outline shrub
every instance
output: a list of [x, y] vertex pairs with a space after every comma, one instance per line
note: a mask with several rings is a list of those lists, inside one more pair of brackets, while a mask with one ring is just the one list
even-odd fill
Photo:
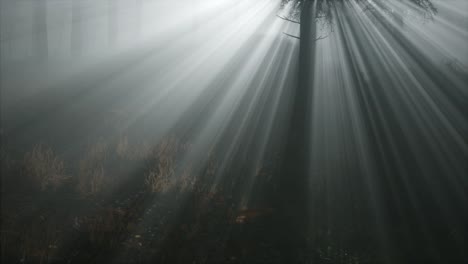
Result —
[[[150, 168], [145, 177], [145, 183], [152, 192], [160, 192], [165, 193], [177, 187], [182, 191], [192, 188], [194, 184], [194, 180], [189, 173], [188, 169], [184, 170], [180, 170], [179, 166], [177, 162], [178, 155], [189, 147], [187, 144], [181, 144], [180, 141], [173, 137], [170, 137], [165, 139], [153, 149], [152, 153], [149, 156], [149, 168]], [[181, 171], [182, 171], [181, 175], [177, 175], [176, 171]]]
[[34, 185], [38, 186], [41, 190], [45, 190], [49, 188], [57, 189], [61, 185], [70, 177], [65, 175], [64, 162], [55, 154], [51, 148], [40, 144], [34, 147], [31, 151], [26, 153], [24, 159], [23, 173], [32, 181]]
[[152, 192], [166, 192], [170, 190], [174, 184], [174, 178], [175, 170], [174, 157], [170, 153], [162, 152], [158, 157], [158, 159], [146, 176], [145, 181], [146, 184]]

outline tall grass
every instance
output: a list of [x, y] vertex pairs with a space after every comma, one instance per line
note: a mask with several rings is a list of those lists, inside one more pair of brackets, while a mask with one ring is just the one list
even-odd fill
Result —
[[27, 178], [31, 180], [33, 184], [43, 190], [50, 189], [48, 188], [57, 189], [70, 177], [65, 174], [65, 168], [63, 160], [58, 157], [51, 148], [42, 144], [38, 144], [30, 151], [25, 154], [23, 164], [23, 173]]
[[90, 147], [87, 152], [79, 163], [79, 167], [77, 181], [77, 190], [83, 195], [94, 195], [102, 191], [106, 184], [106, 177], [105, 164], [108, 154], [108, 145], [102, 142], [98, 142]]
[[155, 147], [151, 153], [148, 160], [149, 162], [149, 169], [145, 176], [145, 184], [151, 192], [164, 193], [177, 189], [186, 191], [194, 187], [195, 179], [191, 174], [189, 165], [185, 169], [179, 161], [181, 154], [185, 152], [190, 146], [182, 143], [174, 137], [168, 137]]

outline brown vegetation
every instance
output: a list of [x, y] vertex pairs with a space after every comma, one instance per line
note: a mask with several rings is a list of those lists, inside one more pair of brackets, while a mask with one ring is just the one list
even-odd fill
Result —
[[34, 184], [41, 190], [45, 190], [49, 188], [56, 189], [62, 185], [69, 177], [65, 173], [65, 168], [64, 163], [54, 152], [51, 148], [39, 143], [31, 151], [25, 154], [24, 159], [23, 174]]
[[104, 165], [107, 157], [107, 144], [100, 142], [90, 147], [88, 151], [80, 162], [79, 165], [79, 169], [77, 181], [77, 188], [80, 193], [84, 195], [94, 195], [98, 193], [105, 187], [106, 183], [106, 177]]
[[151, 192], [162, 193], [166, 193], [177, 188], [184, 191], [190, 190], [195, 185], [195, 178], [190, 173], [190, 167], [186, 166], [185, 168], [178, 162], [178, 158], [180, 158], [181, 154], [186, 152], [188, 148], [188, 144], [183, 144], [174, 137], [169, 137], [164, 140], [154, 148], [149, 157], [148, 156], [149, 169], [145, 177], [145, 184]]

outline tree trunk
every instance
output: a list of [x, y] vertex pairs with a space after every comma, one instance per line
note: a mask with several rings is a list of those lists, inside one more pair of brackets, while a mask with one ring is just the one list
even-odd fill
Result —
[[292, 109], [284, 155], [280, 178], [280, 188], [282, 188], [283, 197], [279, 197], [279, 205], [284, 224], [281, 228], [286, 233], [283, 235], [286, 248], [283, 247], [285, 260], [290, 261], [303, 261], [307, 250], [308, 222], [308, 213], [310, 206], [308, 202], [308, 167], [310, 143], [310, 113], [311, 109], [310, 105], [313, 89], [313, 78], [315, 55], [315, 41], [316, 37], [315, 14], [315, 1], [305, 1], [301, 9], [300, 26], [300, 38], [298, 76], [298, 81], [293, 94]]

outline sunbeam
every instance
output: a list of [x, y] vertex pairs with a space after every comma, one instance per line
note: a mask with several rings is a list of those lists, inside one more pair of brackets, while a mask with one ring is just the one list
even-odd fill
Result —
[[468, 263], [468, 230], [468, 138], [468, 1], [460, 0], [102, 0], [1, 0], [0, 18], [1, 144], [2, 193], [1, 256], [3, 263], [317, 263]]

